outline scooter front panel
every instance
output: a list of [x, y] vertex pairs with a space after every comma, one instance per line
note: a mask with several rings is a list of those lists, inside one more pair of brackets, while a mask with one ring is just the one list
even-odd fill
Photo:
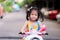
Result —
[[40, 36], [36, 35], [31, 35], [24, 37], [24, 40], [34, 40], [32, 39], [36, 37], [38, 39], [33, 39], [36, 40], [42, 40], [44, 39]]

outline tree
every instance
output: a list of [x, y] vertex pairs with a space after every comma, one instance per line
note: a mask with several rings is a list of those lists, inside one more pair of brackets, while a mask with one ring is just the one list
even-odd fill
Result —
[[4, 0], [0, 0], [0, 2], [6, 1]]
[[25, 3], [28, 3], [29, 5], [35, 0], [25, 0]]

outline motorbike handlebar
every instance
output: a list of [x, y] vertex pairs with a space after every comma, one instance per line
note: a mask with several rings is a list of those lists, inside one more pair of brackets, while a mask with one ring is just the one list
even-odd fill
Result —
[[[22, 35], [26, 33], [19, 32], [19, 34], [23, 34]], [[42, 35], [48, 35], [48, 33], [43, 34], [42, 32]]]
[[45, 33], [45, 35], [48, 35], [48, 33]]
[[24, 34], [26, 33], [19, 32], [19, 34]]

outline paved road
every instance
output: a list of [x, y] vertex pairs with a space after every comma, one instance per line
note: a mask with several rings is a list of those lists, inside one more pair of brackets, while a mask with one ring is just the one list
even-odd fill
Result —
[[[18, 12], [6, 14], [6, 17], [5, 15], [3, 19], [0, 19], [0, 40], [15, 40], [19, 40], [20, 35], [18, 34], [20, 31], [20, 30], [26, 19], [25, 20], [26, 13], [24, 8], [23, 8], [19, 11], [21, 12]], [[46, 20], [42, 23], [45, 23], [47, 26], [47, 32], [50, 34], [48, 36], [44, 36], [45, 39], [50, 40], [56, 40], [60, 39], [60, 30], [59, 32], [60, 28], [60, 24], [53, 20], [45, 19]], [[2, 39], [3, 38], [5, 39]], [[13, 38], [14, 38], [15, 39], [13, 39]]]
[[45, 23], [47, 27], [47, 32], [50, 34], [47, 36], [45, 36], [46, 38], [51, 39], [59, 39], [60, 40], [60, 30], [59, 32], [60, 28], [60, 23], [59, 23], [55, 20], [53, 20], [45, 19], [44, 23]]

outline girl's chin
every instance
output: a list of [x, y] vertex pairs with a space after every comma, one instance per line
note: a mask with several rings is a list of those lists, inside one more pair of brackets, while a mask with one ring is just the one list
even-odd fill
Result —
[[34, 19], [31, 21], [36, 21]]
[[36, 21], [36, 19], [31, 19], [32, 21]]

